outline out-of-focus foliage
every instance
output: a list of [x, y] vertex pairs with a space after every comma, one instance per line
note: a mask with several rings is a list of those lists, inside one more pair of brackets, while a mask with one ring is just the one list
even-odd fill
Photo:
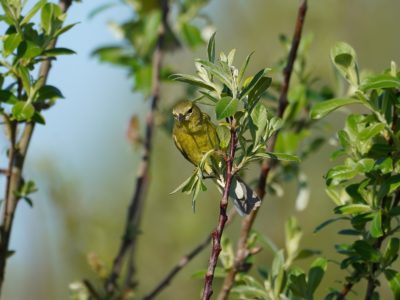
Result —
[[[152, 82], [153, 70], [152, 62], [153, 51], [156, 46], [162, 15], [161, 1], [155, 0], [150, 1], [144, 0], [135, 0], [118, 1], [120, 5], [125, 5], [128, 9], [132, 10], [132, 17], [127, 21], [122, 23], [110, 22], [109, 25], [119, 39], [123, 40], [122, 43], [103, 46], [95, 50], [92, 54], [98, 57], [100, 61], [110, 63], [127, 69], [131, 78], [134, 80], [134, 90], [141, 92], [144, 96], [148, 96], [150, 92]], [[211, 26], [208, 18], [199, 12], [201, 8], [207, 4], [209, 0], [198, 0], [194, 1], [168, 1], [169, 9], [173, 14], [174, 20], [173, 27], [166, 27], [165, 50], [172, 51], [184, 45], [192, 49], [203, 44], [205, 39], [210, 35]], [[164, 66], [161, 73], [163, 81], [168, 80], [173, 71], [170, 66]], [[104, 9], [108, 8], [118, 3], [111, 3], [99, 8], [95, 14]]]

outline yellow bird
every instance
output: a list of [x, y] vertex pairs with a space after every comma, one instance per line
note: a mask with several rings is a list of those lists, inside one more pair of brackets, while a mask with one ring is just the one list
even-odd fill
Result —
[[[196, 166], [200, 164], [204, 155], [211, 150], [218, 150], [219, 146], [219, 141], [215, 125], [210, 121], [210, 116], [202, 112], [199, 107], [190, 101], [184, 100], [175, 105], [172, 112], [175, 120], [173, 131], [173, 138], [176, 146], [187, 160]], [[252, 189], [237, 176], [234, 176], [231, 184], [230, 197], [234, 199], [234, 203], [237, 210], [241, 215], [250, 213], [250, 211], [260, 204], [260, 200]], [[214, 175], [220, 190], [224, 189], [224, 180], [222, 174], [216, 174], [218, 170], [213, 169], [212, 165], [206, 161], [204, 171], [209, 175]], [[220, 159], [217, 155], [213, 155], [216, 159]]]

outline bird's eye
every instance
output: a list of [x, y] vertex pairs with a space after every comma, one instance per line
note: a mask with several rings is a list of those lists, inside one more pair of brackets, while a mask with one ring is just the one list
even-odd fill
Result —
[[188, 111], [189, 114], [191, 114], [193, 110], [193, 108], [190, 108]]

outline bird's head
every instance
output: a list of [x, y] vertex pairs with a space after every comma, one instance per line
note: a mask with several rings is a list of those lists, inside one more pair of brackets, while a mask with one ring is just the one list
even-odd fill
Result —
[[192, 122], [196, 122], [200, 120], [201, 118], [201, 112], [198, 106], [196, 106], [192, 101], [186, 100], [184, 100], [175, 105], [172, 112], [175, 119], [179, 124], [188, 124]]

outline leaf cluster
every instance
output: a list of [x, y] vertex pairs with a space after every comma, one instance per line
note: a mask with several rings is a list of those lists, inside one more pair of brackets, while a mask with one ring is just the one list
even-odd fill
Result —
[[375, 74], [363, 79], [359, 73], [355, 50], [345, 43], [339, 43], [333, 49], [331, 53], [332, 62], [343, 77], [350, 85], [350, 95], [346, 97], [333, 99], [316, 104], [311, 111], [311, 116], [316, 119], [324, 117], [336, 109], [350, 104], [357, 103], [363, 106], [368, 112], [367, 114], [350, 114], [347, 118], [344, 128], [338, 132], [337, 137], [341, 148], [332, 154], [332, 158], [343, 158], [341, 162], [332, 167], [325, 176], [328, 194], [336, 205], [334, 212], [340, 216], [323, 223], [318, 230], [331, 223], [338, 220], [348, 221], [349, 228], [339, 231], [340, 234], [354, 236], [354, 241], [348, 244], [341, 244], [336, 246], [337, 251], [345, 256], [340, 265], [344, 269], [352, 269], [352, 274], [346, 279], [353, 284], [363, 279], [378, 282], [378, 275], [384, 274], [396, 298], [400, 296], [400, 287], [398, 283], [400, 276], [398, 272], [392, 269], [392, 265], [398, 259], [399, 240], [395, 235], [399, 233], [400, 225], [398, 217], [400, 213], [399, 205], [400, 199], [399, 125], [400, 79], [396, 64], [392, 62], [391, 67], [380, 74]]
[[[232, 137], [234, 133], [235, 155], [233, 159], [233, 173], [235, 174], [247, 167], [250, 162], [263, 160], [264, 158], [291, 161], [299, 161], [296, 156], [284, 153], [274, 153], [266, 151], [266, 143], [282, 125], [282, 121], [271, 113], [261, 100], [263, 95], [270, 86], [272, 80], [267, 75], [269, 68], [260, 69], [254, 76], [244, 77], [252, 54], [248, 55], [240, 69], [234, 67], [235, 50], [231, 50], [228, 54], [221, 52], [218, 58], [216, 57], [215, 38], [215, 33], [209, 41], [207, 49], [207, 59], [199, 59], [195, 60], [196, 75], [174, 74], [171, 78], [197, 87], [200, 95], [195, 101], [212, 107], [215, 117], [218, 121], [217, 132], [219, 140], [220, 156], [224, 158], [229, 157], [228, 147], [232, 142]], [[193, 200], [200, 190], [205, 190], [201, 174], [203, 170], [200, 164], [191, 177], [175, 190], [193, 194]], [[224, 166], [218, 158], [214, 164], [214, 170], [219, 170], [217, 176], [224, 175]]]
[[[44, 118], [40, 113], [41, 108], [46, 108], [52, 105], [57, 98], [63, 98], [61, 91], [54, 86], [44, 84], [43, 73], [37, 77], [32, 74], [38, 64], [46, 60], [55, 60], [59, 55], [74, 54], [72, 50], [65, 48], [54, 48], [52, 44], [54, 40], [74, 26], [75, 24], [64, 26], [65, 15], [59, 6], [45, 0], [38, 1], [32, 8], [25, 13], [24, 6], [26, 2], [18, 0], [12, 1], [2, 0], [0, 3], [4, 13], [0, 19], [7, 27], [2, 37], [3, 43], [0, 62], [1, 67], [0, 80], [0, 109], [4, 117], [8, 120], [44, 122]], [[39, 25], [31, 21], [34, 17], [40, 17]]]
[[[93, 51], [93, 55], [99, 58], [100, 61], [110, 63], [127, 69], [134, 82], [134, 90], [143, 93], [146, 97], [150, 94], [153, 72], [152, 59], [163, 17], [161, 1], [155, 0], [126, 0], [119, 3], [131, 10], [133, 14], [131, 18], [125, 22], [120, 23], [112, 22], [109, 23], [110, 27], [119, 39], [122, 39], [122, 43], [104, 46], [100, 47]], [[207, 30], [210, 26], [210, 20], [198, 12], [208, 3], [208, 0], [197, 0], [195, 1], [170, 1], [169, 10], [173, 10], [175, 22], [173, 28], [167, 24], [164, 37], [164, 51], [174, 50], [184, 44], [190, 48], [194, 48], [204, 44], [204, 39], [202, 34], [202, 30]], [[161, 80], [168, 80], [169, 76], [172, 72], [168, 66], [162, 66], [161, 75]], [[103, 10], [117, 5], [118, 3], [112, 2], [99, 7], [92, 13], [92, 17]]]

